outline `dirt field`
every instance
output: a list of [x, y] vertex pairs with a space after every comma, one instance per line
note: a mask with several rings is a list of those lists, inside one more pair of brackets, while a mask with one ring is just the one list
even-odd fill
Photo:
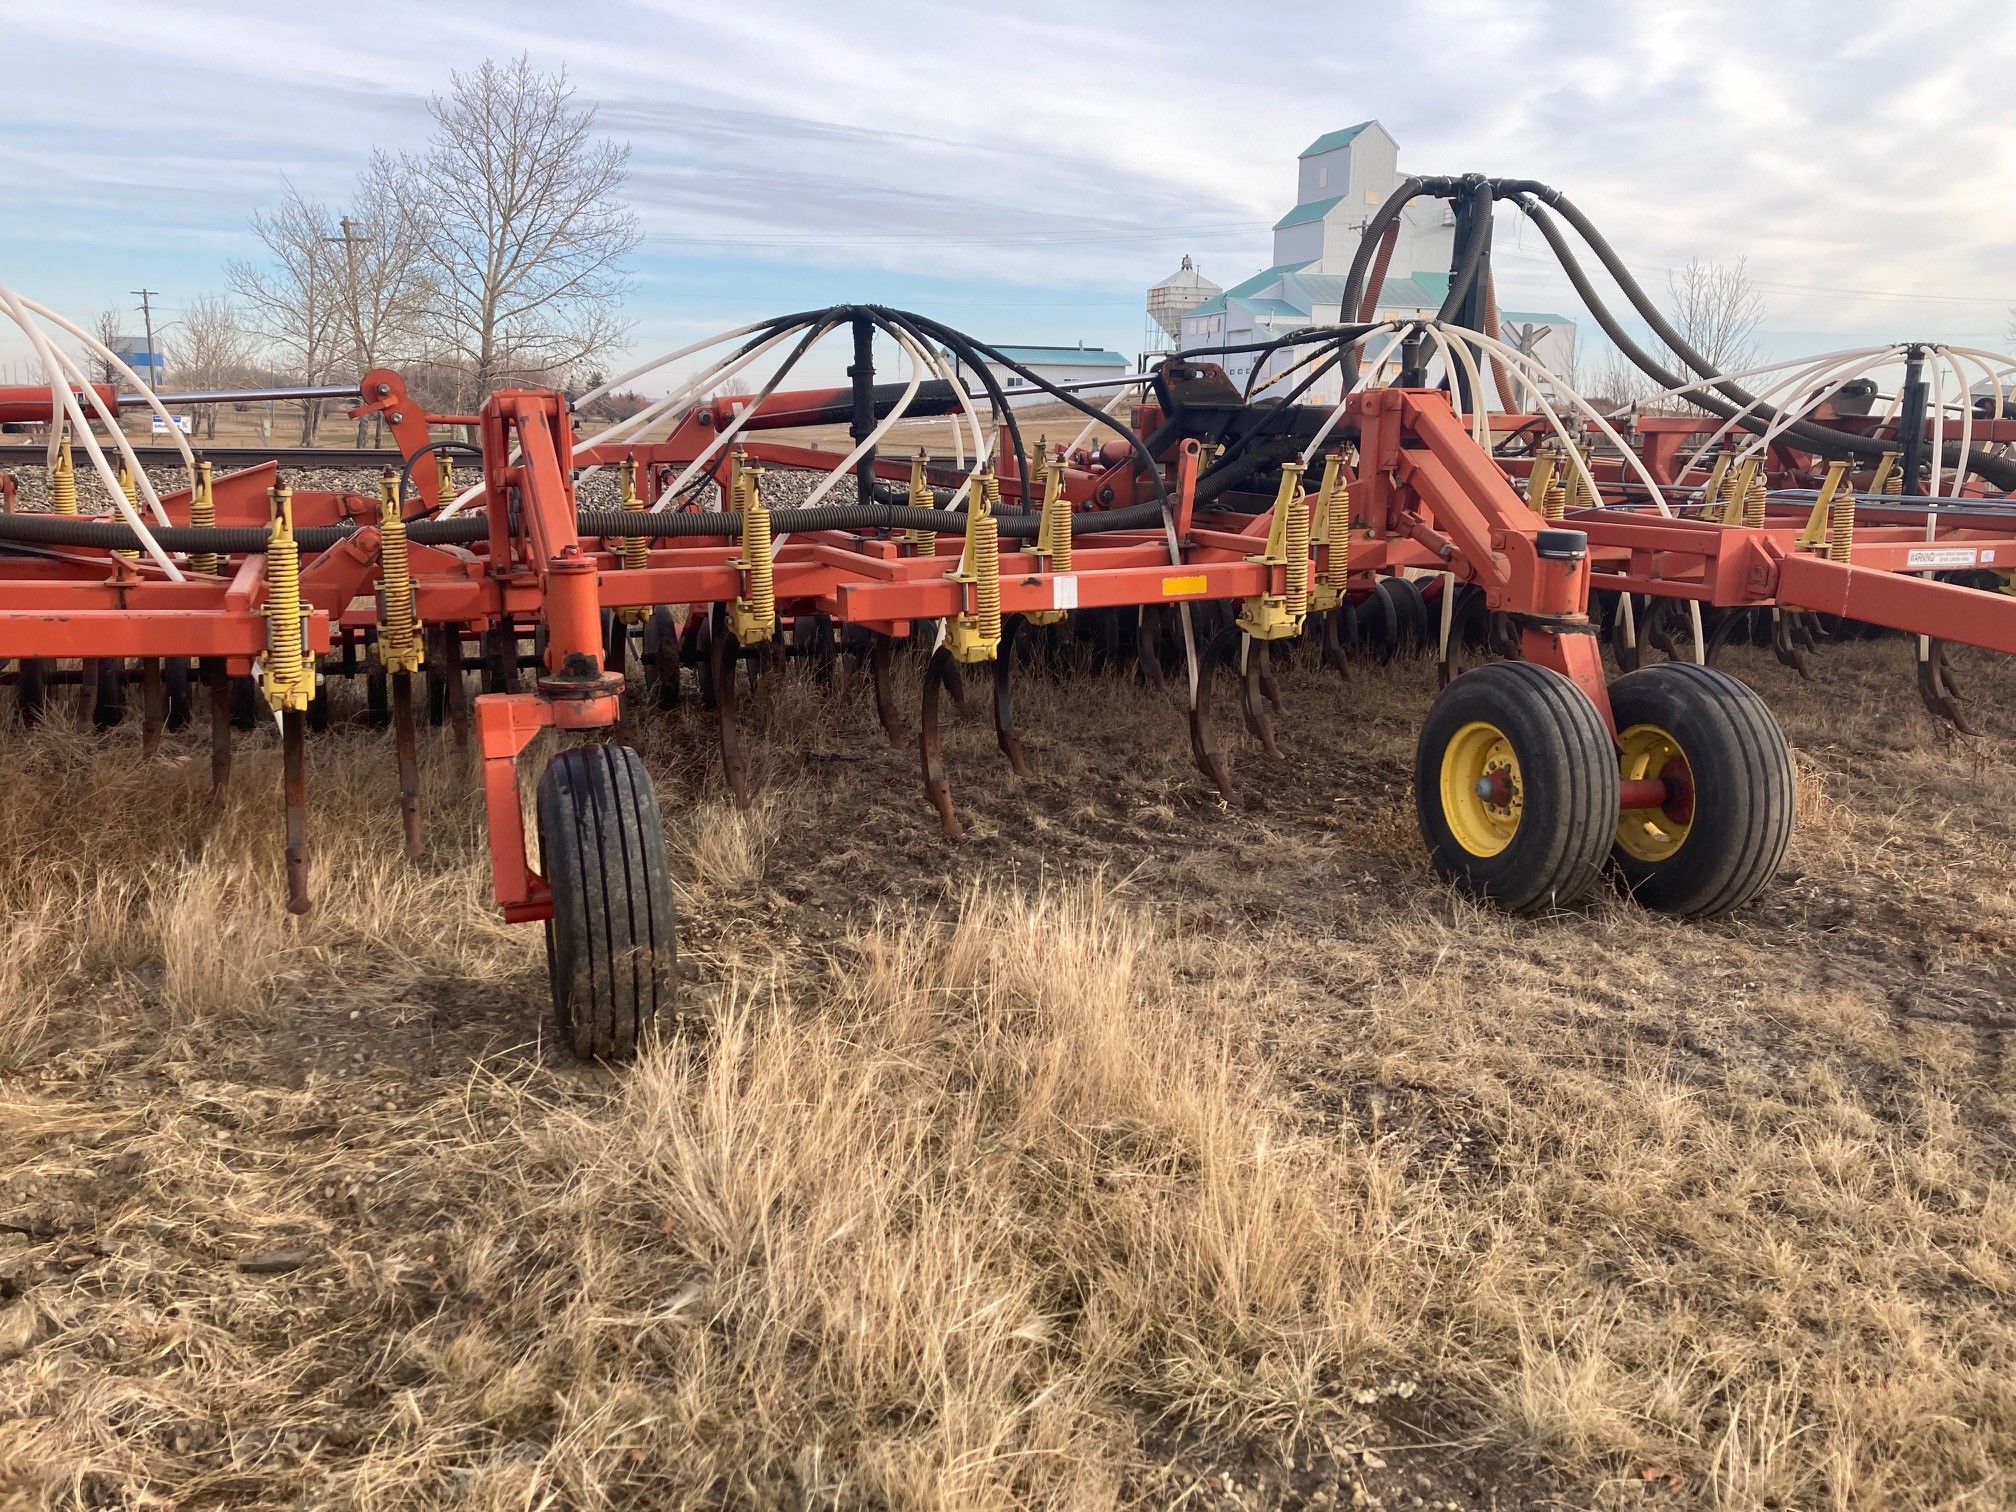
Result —
[[860, 677], [827, 692], [793, 672], [751, 714], [757, 808], [745, 818], [723, 805], [707, 717], [691, 706], [643, 724], [682, 879], [685, 1030], [628, 1074], [578, 1069], [538, 1039], [545, 992], [539, 934], [490, 919], [472, 774], [444, 731], [428, 738], [429, 858], [402, 861], [389, 739], [358, 728], [313, 746], [316, 913], [296, 924], [280, 911], [278, 764], [271, 732], [245, 736], [230, 810], [211, 827], [201, 725], [143, 766], [136, 732], [6, 734], [12, 776], [0, 799], [0, 1507], [450, 1508], [1994, 1507], [2016, 1502], [2016, 1191], [2012, 1191], [2016, 953], [2011, 669], [1969, 668], [1984, 738], [1954, 738], [1919, 712], [1904, 641], [1832, 648], [1808, 686], [1756, 651], [1729, 660], [1779, 711], [1798, 753], [1801, 828], [1780, 881], [1734, 920], [1677, 925], [1612, 897], [1558, 916], [1516, 921], [1464, 904], [1432, 879], [1414, 831], [1408, 763], [1434, 679], [1428, 665], [1285, 674], [1284, 764], [1241, 753], [1249, 809], [1226, 811], [1191, 767], [1180, 714], [1119, 677], [1023, 689], [1033, 782], [1009, 775], [977, 700], [947, 740], [967, 840], [940, 840], [910, 753], [883, 743]]

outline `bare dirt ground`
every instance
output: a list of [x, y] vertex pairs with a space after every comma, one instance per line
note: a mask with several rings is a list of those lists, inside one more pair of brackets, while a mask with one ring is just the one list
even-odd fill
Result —
[[911, 753], [883, 743], [860, 676], [826, 690], [793, 669], [752, 708], [755, 810], [723, 804], [708, 717], [690, 705], [642, 723], [680, 873], [686, 1026], [628, 1073], [577, 1068], [539, 1038], [545, 991], [539, 933], [491, 921], [472, 773], [444, 731], [428, 736], [429, 858], [402, 861], [388, 738], [339, 729], [311, 748], [318, 911], [298, 923], [280, 912], [278, 765], [270, 731], [246, 736], [228, 812], [210, 823], [201, 725], [143, 765], [136, 732], [6, 734], [12, 776], [0, 798], [0, 1507], [466, 1508], [1994, 1507], [2016, 1503], [2016, 1194], [2011, 1188], [2016, 899], [2010, 863], [2016, 676], [2006, 664], [1968, 666], [1984, 737], [1954, 738], [1919, 712], [1902, 640], [1832, 648], [1807, 686], [1757, 651], [1730, 654], [1784, 720], [1798, 755], [1801, 827], [1779, 882], [1733, 920], [1678, 925], [1611, 896], [1566, 914], [1516, 921], [1462, 902], [1432, 878], [1414, 831], [1408, 764], [1434, 678], [1427, 664], [1285, 673], [1284, 763], [1240, 754], [1249, 808], [1226, 810], [1190, 766], [1180, 714], [1125, 677], [1024, 685], [1032, 782], [1008, 773], [978, 700], [947, 740], [968, 839], [940, 840]]

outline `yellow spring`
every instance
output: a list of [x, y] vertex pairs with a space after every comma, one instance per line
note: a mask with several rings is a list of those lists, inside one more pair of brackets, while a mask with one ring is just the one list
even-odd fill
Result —
[[[627, 458], [620, 465], [619, 474], [620, 508], [627, 513], [644, 513], [645, 506], [636, 489], [636, 467], [634, 459]], [[625, 569], [640, 570], [648, 566], [648, 541], [643, 536], [627, 536], [622, 538], [620, 545], [620, 558]]]
[[1039, 547], [1049, 558], [1049, 569], [1059, 574], [1073, 571], [1073, 512], [1069, 500], [1064, 496], [1062, 475], [1060, 469], [1054, 472], [1045, 471]]
[[1903, 481], [1901, 469], [1892, 469], [1885, 480], [1882, 491], [1885, 495], [1900, 496], [1903, 491], [1902, 485]]
[[1838, 490], [1830, 503], [1827, 526], [1827, 556], [1830, 561], [1845, 564], [1850, 558], [1853, 540], [1855, 517], [1855, 497], [1851, 489], [1843, 487]]
[[1303, 618], [1308, 611], [1310, 567], [1310, 515], [1307, 497], [1297, 490], [1287, 504], [1284, 525], [1285, 566], [1283, 599], [1286, 612], [1297, 621]]
[[[935, 507], [935, 498], [926, 474], [927, 452], [921, 449], [912, 460], [907, 503], [910, 507], [927, 509]], [[922, 554], [935, 553], [937, 537], [933, 531], [921, 529], [905, 529], [901, 538], [903, 542]]]
[[998, 523], [991, 513], [971, 520], [969, 528], [975, 571], [975, 601], [978, 634], [986, 641], [998, 641], [1001, 631], [1001, 599], [999, 575], [999, 538]]
[[1766, 515], [1767, 487], [1761, 468], [1753, 476], [1743, 504], [1742, 521], [1747, 528], [1759, 528], [1764, 524]]
[[70, 439], [67, 434], [62, 438], [51, 472], [50, 483], [52, 508], [55, 513], [74, 516], [79, 513], [78, 493]]
[[1348, 484], [1340, 482], [1330, 493], [1328, 532], [1330, 555], [1329, 577], [1333, 585], [1340, 590], [1347, 589], [1350, 572], [1351, 526], [1350, 491]]
[[[130, 464], [123, 461], [117, 479], [123, 495], [129, 507], [138, 506], [138, 490]], [[138, 550], [116, 551], [115, 555], [130, 561], [138, 561], [141, 555]]]
[[388, 475], [381, 487], [380, 552], [382, 607], [377, 650], [382, 665], [392, 673], [411, 673], [421, 670], [425, 647], [417, 628], [408, 531], [398, 498], [396, 482]]
[[1567, 490], [1558, 474], [1547, 486], [1542, 495], [1540, 510], [1542, 517], [1549, 522], [1558, 522], [1564, 520], [1567, 506]]
[[774, 633], [776, 620], [771, 517], [760, 496], [760, 472], [749, 468], [739, 478], [743, 519], [743, 560], [745, 565], [749, 611], [756, 624], [762, 628], [765, 638]]
[[437, 452], [435, 456], [437, 467], [437, 497], [441, 504], [446, 505], [455, 495], [455, 481], [453, 461], [450, 455], [445, 452]]
[[306, 660], [303, 644], [299, 546], [292, 533], [291, 490], [280, 486], [269, 493], [274, 517], [267, 552], [267, 585], [268, 646], [264, 666], [264, 693], [272, 709], [306, 710], [312, 695], [313, 673]]
[[[207, 461], [198, 461], [195, 467], [191, 493], [190, 518], [192, 526], [211, 529], [215, 524], [215, 509], [212, 485], [212, 465]], [[216, 553], [191, 553], [188, 560], [192, 569], [200, 573], [215, 574], [220, 570], [220, 560]]]

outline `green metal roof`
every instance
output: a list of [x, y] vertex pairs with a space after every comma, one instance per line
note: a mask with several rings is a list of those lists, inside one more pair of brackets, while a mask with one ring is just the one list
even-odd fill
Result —
[[995, 348], [1002, 356], [1025, 366], [1061, 366], [1128, 367], [1128, 360], [1121, 354], [1112, 350], [1087, 348], [1082, 346], [1004, 346]]
[[1252, 314], [1269, 317], [1293, 317], [1297, 319], [1309, 319], [1309, 314], [1298, 306], [1285, 300], [1269, 298], [1241, 299], [1238, 303]]
[[1206, 316], [1222, 313], [1226, 308], [1227, 295], [1222, 293], [1205, 302], [1182, 312], [1182, 318]]
[[1273, 229], [1278, 230], [1319, 220], [1344, 200], [1343, 194], [1320, 200], [1298, 204], [1274, 224]]
[[1328, 152], [1347, 145], [1366, 129], [1375, 123], [1369, 120], [1346, 128], [1324, 134], [1318, 138], [1297, 157], [1304, 158]]

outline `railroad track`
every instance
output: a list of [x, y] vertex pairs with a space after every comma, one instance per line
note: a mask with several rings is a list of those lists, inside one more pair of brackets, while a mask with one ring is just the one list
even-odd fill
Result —
[[[228, 471], [275, 460], [283, 469], [365, 469], [400, 468], [404, 459], [395, 448], [194, 446], [197, 455], [212, 462], [219, 471]], [[47, 454], [42, 445], [0, 445], [0, 468], [42, 466]], [[172, 446], [135, 446], [135, 450], [143, 465], [178, 466], [181, 454]]]

